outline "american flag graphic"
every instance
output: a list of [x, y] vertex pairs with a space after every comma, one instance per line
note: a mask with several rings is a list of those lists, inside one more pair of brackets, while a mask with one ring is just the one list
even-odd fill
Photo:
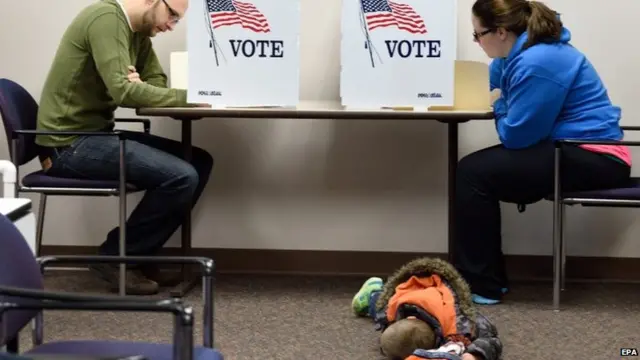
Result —
[[411, 6], [387, 0], [361, 0], [363, 9], [368, 27], [370, 31], [378, 28], [394, 26], [401, 30], [414, 34], [422, 34], [427, 33], [425, 24], [421, 16], [417, 14]]
[[225, 26], [240, 25], [244, 28], [259, 33], [267, 33], [271, 31], [266, 17], [252, 4], [247, 2], [242, 2], [234, 0], [206, 0], [209, 14], [211, 18], [211, 24], [214, 29]]

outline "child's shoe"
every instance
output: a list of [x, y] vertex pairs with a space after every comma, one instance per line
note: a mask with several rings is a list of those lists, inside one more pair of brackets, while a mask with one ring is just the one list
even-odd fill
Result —
[[369, 302], [370, 296], [372, 292], [378, 290], [382, 290], [383, 284], [383, 279], [376, 277], [372, 277], [366, 280], [358, 292], [354, 297], [352, 301], [352, 309], [355, 315], [362, 316], [367, 314], [369, 306]]

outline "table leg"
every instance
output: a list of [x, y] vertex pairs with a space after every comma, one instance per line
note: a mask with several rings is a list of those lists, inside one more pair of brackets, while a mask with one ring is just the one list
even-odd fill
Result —
[[[181, 273], [183, 278], [183, 282], [171, 291], [171, 297], [182, 297], [188, 294], [199, 282], [199, 277], [195, 276], [190, 270], [190, 267], [186, 265], [181, 265]], [[182, 256], [191, 256], [191, 211], [187, 211], [183, 220], [181, 228], [181, 248]], [[181, 132], [183, 148], [183, 157], [186, 162], [191, 162], [192, 158], [192, 120], [182, 120], [182, 128]]]
[[448, 246], [448, 258], [450, 262], [453, 260], [455, 229], [455, 222], [456, 184], [458, 157], [458, 143], [459, 139], [458, 134], [459, 125], [458, 122], [449, 122], [448, 125], [448, 234], [447, 238]]

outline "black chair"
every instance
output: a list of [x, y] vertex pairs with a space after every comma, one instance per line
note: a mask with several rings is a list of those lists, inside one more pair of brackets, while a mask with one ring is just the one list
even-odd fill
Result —
[[[562, 166], [561, 162], [563, 145], [601, 144], [614, 145], [640, 146], [640, 141], [594, 141], [560, 140], [555, 142], [554, 189], [554, 193], [546, 199], [554, 201], [553, 214], [553, 259], [554, 263], [553, 270], [554, 277], [553, 282], [553, 311], [560, 311], [560, 293], [565, 288], [566, 246], [564, 231], [565, 213], [565, 205], [581, 205], [587, 207], [640, 207], [640, 177], [632, 177], [627, 186], [620, 188], [563, 193], [561, 186]], [[639, 131], [640, 127], [632, 126], [623, 126], [622, 129], [628, 131]]]
[[[19, 332], [33, 320], [33, 348], [20, 355], [36, 355], [41, 358], [49, 356], [61, 359], [72, 359], [76, 357], [89, 357], [94, 359], [140, 357], [152, 360], [223, 360], [222, 354], [213, 348], [214, 341], [213, 324], [213, 278], [214, 264], [212, 259], [203, 258], [155, 257], [157, 258], [96, 256], [90, 257], [76, 256], [35, 258], [26, 240], [16, 227], [7, 217], [0, 215], [0, 299], [0, 347], [5, 346], [8, 353], [19, 354]], [[194, 346], [193, 339], [194, 313], [192, 307], [186, 305], [179, 299], [152, 299], [130, 296], [104, 296], [44, 291], [42, 272], [47, 264], [54, 262], [71, 263], [79, 261], [92, 263], [105, 262], [130, 262], [198, 264], [203, 268], [203, 291], [204, 295], [203, 326], [203, 346]], [[79, 340], [59, 341], [44, 343], [42, 310], [158, 312], [171, 314], [173, 318], [173, 344], [164, 344], [123, 341]]]
[[[40, 256], [47, 199], [48, 195], [71, 196], [119, 196], [119, 226], [120, 256], [125, 256], [126, 230], [126, 195], [140, 190], [134, 186], [126, 183], [125, 148], [125, 142], [121, 132], [117, 131], [107, 132], [75, 132], [71, 131], [57, 132], [36, 130], [38, 106], [35, 100], [22, 86], [8, 79], [0, 79], [0, 111], [10, 148], [11, 159], [17, 170], [16, 197], [20, 193], [40, 193], [40, 200], [37, 220], [35, 256]], [[94, 136], [117, 136], [120, 140], [120, 181], [103, 181], [75, 178], [65, 178], [50, 176], [41, 170], [30, 173], [20, 179], [19, 167], [28, 163], [37, 158], [42, 148], [34, 142], [37, 134], [48, 134]], [[148, 134], [150, 130], [150, 121], [146, 119], [115, 119], [121, 123], [141, 123]], [[119, 290], [121, 295], [125, 295], [125, 268], [121, 265]]]

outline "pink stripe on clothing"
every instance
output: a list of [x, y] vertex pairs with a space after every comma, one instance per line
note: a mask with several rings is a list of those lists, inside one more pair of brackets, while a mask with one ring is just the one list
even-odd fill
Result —
[[592, 145], [588, 144], [579, 146], [583, 148], [590, 151], [612, 155], [618, 158], [631, 167], [632, 162], [631, 157], [631, 153], [628, 147], [623, 145]]

